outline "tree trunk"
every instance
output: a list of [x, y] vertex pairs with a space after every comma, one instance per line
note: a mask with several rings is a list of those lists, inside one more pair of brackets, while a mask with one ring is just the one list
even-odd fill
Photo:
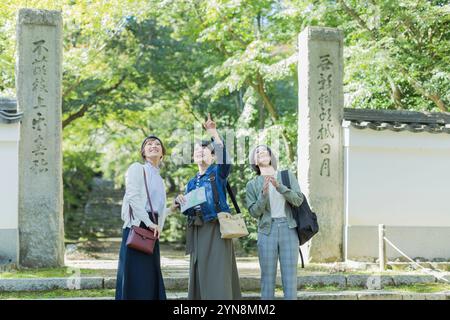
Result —
[[[258, 72], [257, 77], [257, 84], [252, 86], [259, 94], [263, 98], [264, 105], [269, 113], [274, 124], [276, 124], [278, 120], [278, 115], [275, 108], [267, 94], [264, 88], [264, 82], [260, 74]], [[294, 152], [290, 142], [287, 136], [286, 130], [283, 128], [281, 132], [282, 137], [285, 147], [286, 155], [289, 162], [291, 163], [295, 160], [293, 154]]]
[[258, 103], [259, 113], [259, 129], [264, 129], [264, 113], [265, 109], [264, 108], [264, 104], [262, 103]]
[[393, 102], [396, 109], [403, 109], [403, 107], [401, 101], [401, 94], [400, 90], [396, 84], [390, 76], [388, 74], [388, 80], [390, 85], [391, 91], [391, 98]]

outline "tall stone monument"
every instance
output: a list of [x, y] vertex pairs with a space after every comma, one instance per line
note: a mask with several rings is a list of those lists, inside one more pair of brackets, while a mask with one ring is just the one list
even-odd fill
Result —
[[17, 23], [17, 39], [16, 82], [18, 109], [24, 113], [20, 132], [21, 140], [19, 151], [19, 220], [20, 255], [20, 265], [30, 267], [51, 267], [64, 265], [64, 238], [62, 184], [61, 119], [62, 96], [61, 91], [62, 69], [62, 19], [60, 11], [53, 11], [29, 9], [21, 9], [18, 14]]
[[308, 198], [312, 210], [317, 213], [320, 231], [310, 242], [307, 247], [306, 254], [310, 261], [319, 261], [324, 262], [341, 261], [343, 257], [344, 199], [344, 184], [343, 175], [344, 165], [341, 122], [343, 118], [343, 35], [341, 31], [333, 28], [315, 27], [308, 27], [299, 34], [299, 56], [298, 67], [299, 89], [298, 130], [298, 178], [303, 192]]

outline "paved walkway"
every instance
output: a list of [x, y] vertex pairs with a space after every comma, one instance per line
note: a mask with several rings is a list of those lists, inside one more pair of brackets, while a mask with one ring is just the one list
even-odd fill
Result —
[[[188, 276], [189, 266], [189, 257], [183, 258], [173, 258], [161, 257], [161, 265], [164, 276]], [[65, 265], [72, 268], [88, 269], [111, 270], [117, 270], [118, 260], [66, 260]], [[260, 276], [260, 272], [258, 259], [255, 256], [250, 258], [237, 258], [237, 264], [240, 276]], [[299, 264], [299, 270], [301, 270], [301, 266]]]

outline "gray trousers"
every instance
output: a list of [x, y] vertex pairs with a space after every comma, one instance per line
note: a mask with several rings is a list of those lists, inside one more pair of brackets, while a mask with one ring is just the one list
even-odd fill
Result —
[[297, 233], [295, 228], [288, 228], [287, 218], [276, 218], [272, 220], [270, 232], [268, 235], [258, 232], [258, 248], [259, 260], [261, 271], [261, 299], [266, 300], [274, 299], [278, 259], [280, 261], [280, 265], [282, 282], [284, 295], [284, 299], [293, 300], [297, 300], [297, 267], [299, 255], [299, 242]]

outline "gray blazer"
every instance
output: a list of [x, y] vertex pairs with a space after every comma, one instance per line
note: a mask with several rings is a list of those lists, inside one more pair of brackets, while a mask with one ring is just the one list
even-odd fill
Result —
[[[254, 217], [258, 219], [258, 232], [265, 234], [269, 234], [270, 232], [272, 222], [269, 195], [264, 195], [262, 191], [264, 180], [264, 176], [257, 176], [249, 181], [246, 186], [246, 204], [250, 214]], [[294, 206], [300, 206], [303, 201], [303, 194], [302, 194], [297, 180], [294, 174], [290, 170], [288, 173], [291, 185], [291, 190], [281, 183], [281, 171], [278, 170], [277, 179], [279, 186], [276, 190], [283, 195], [286, 200], [285, 208], [285, 212], [288, 222], [289, 228], [294, 228], [297, 226], [292, 214], [292, 212], [288, 202]]]

